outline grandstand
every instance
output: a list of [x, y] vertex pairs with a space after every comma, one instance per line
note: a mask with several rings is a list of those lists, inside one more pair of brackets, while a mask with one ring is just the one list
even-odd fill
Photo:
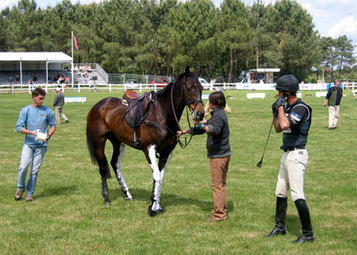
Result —
[[74, 70], [72, 83], [72, 73], [71, 69], [72, 63], [72, 58], [66, 54], [61, 52], [0, 52], [0, 89], [6, 90], [10, 88], [14, 89], [23, 88], [29, 89], [29, 86], [35, 86], [51, 85], [55, 86], [59, 84], [67, 86], [71, 86], [75, 84], [89, 84], [94, 83], [107, 84], [107, 75], [103, 69], [97, 64], [74, 64], [74, 66], [85, 66], [86, 68], [85, 72], [78, 70]]

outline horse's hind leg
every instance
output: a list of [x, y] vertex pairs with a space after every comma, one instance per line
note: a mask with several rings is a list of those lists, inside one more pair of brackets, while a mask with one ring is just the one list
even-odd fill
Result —
[[99, 146], [96, 150], [97, 159], [99, 167], [99, 171], [101, 176], [102, 184], [102, 194], [104, 198], [104, 202], [105, 204], [109, 204], [110, 203], [109, 196], [109, 192], [107, 184], [107, 179], [112, 177], [110, 175], [109, 167], [106, 156], [105, 157], [104, 150], [105, 142]]
[[120, 142], [116, 139], [111, 139], [111, 140], [113, 144], [113, 153], [111, 162], [111, 166], [112, 166], [115, 173], [121, 189], [122, 191], [125, 195], [125, 199], [130, 200], [132, 200], [132, 197], [129, 191], [129, 189], [126, 183], [120, 170], [121, 168], [121, 161], [125, 151], [125, 144]]

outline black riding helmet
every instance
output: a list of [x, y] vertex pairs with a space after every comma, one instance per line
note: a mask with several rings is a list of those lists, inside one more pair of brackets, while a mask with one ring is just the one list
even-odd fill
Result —
[[293, 93], [296, 93], [299, 89], [299, 82], [295, 76], [290, 74], [286, 75], [285, 75], [279, 78], [276, 83], [275, 89], [279, 91], [289, 91]]

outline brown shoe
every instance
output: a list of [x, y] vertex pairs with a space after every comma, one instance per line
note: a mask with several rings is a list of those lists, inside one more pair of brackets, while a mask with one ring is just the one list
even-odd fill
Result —
[[22, 193], [23, 195], [24, 190], [20, 190], [18, 189], [15, 194], [14, 199], [18, 201], [19, 200], [22, 198]]
[[33, 197], [28, 195], [26, 195], [26, 201], [28, 202], [32, 202], [33, 201]]
[[209, 217], [204, 221], [209, 222], [216, 222], [226, 220], [224, 219], [217, 219], [211, 216], [212, 217]]

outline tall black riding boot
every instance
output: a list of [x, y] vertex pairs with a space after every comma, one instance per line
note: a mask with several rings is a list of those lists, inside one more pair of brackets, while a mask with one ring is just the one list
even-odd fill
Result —
[[306, 201], [302, 199], [299, 199], [295, 201], [295, 202], [299, 215], [302, 227], [302, 235], [297, 239], [291, 242], [294, 243], [299, 243], [312, 242], [314, 241], [314, 237], [310, 218], [309, 210]]
[[276, 204], [276, 210], [275, 221], [276, 223], [274, 229], [267, 235], [264, 237], [270, 237], [281, 234], [283, 235], [286, 234], [285, 219], [287, 211], [287, 198], [285, 198], [277, 197]]

